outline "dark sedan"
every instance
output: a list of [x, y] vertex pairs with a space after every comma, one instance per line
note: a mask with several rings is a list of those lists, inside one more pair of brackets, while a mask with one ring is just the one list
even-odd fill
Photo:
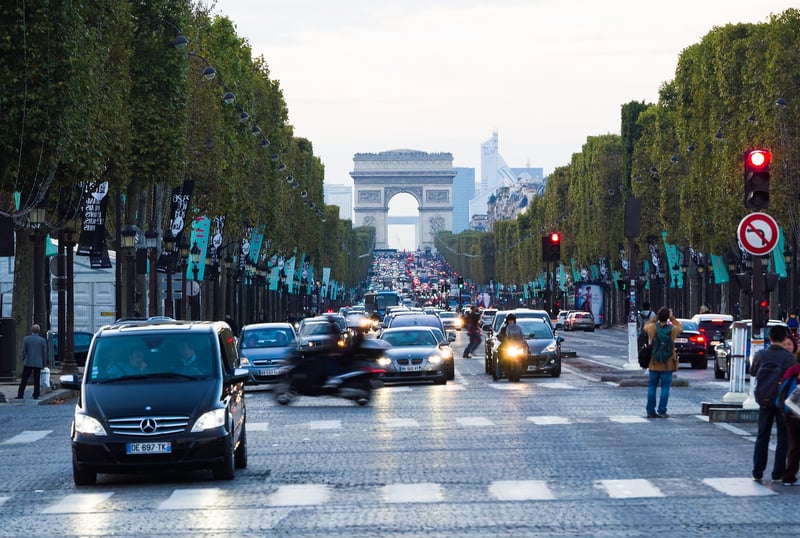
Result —
[[[94, 333], [86, 331], [74, 331], [73, 336], [73, 353], [77, 366], [84, 367], [88, 352]], [[48, 336], [52, 337], [53, 353], [53, 365], [60, 366], [64, 360], [58, 355], [58, 333], [52, 332]]]
[[682, 324], [683, 328], [682, 332], [676, 337], [674, 344], [679, 363], [690, 363], [693, 369], [703, 369], [707, 368], [708, 360], [706, 353], [706, 342], [705, 337], [700, 331], [697, 323], [689, 319], [679, 319], [678, 321]]
[[287, 369], [286, 363], [292, 353], [298, 349], [297, 337], [293, 326], [289, 323], [276, 322], [278, 323], [260, 323], [243, 326], [238, 342], [238, 348], [241, 361], [241, 367], [249, 370], [248, 384], [273, 384]]
[[517, 319], [517, 324], [522, 330], [528, 347], [529, 355], [523, 364], [522, 375], [528, 375], [545, 374], [554, 377], [559, 377], [561, 373], [561, 352], [560, 345], [564, 338], [560, 336], [555, 336], [548, 323], [536, 318]]
[[439, 339], [432, 328], [416, 326], [418, 327], [387, 328], [381, 334], [380, 339], [391, 345], [378, 362], [379, 366], [386, 370], [382, 380], [386, 382], [411, 381], [432, 381], [436, 384], [446, 384], [447, 380], [446, 361], [446, 356], [449, 346], [447, 342], [440, 343]]

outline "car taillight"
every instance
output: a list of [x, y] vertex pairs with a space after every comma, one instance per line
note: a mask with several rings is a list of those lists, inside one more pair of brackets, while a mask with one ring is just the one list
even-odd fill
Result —
[[705, 337], [701, 335], [694, 335], [689, 338], [691, 342], [702, 345], [705, 344]]

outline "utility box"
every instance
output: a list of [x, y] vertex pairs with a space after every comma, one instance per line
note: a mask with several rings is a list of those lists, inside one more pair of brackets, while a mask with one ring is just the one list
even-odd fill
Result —
[[16, 377], [16, 326], [14, 318], [0, 318], [0, 381], [14, 381]]

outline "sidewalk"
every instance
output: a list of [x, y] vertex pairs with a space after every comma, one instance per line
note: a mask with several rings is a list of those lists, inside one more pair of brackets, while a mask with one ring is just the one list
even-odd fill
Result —
[[0, 405], [5, 404], [9, 405], [22, 406], [51, 405], [50, 404], [62, 403], [67, 400], [77, 397], [77, 392], [73, 390], [58, 388], [58, 379], [60, 372], [56, 369], [51, 375], [50, 379], [51, 387], [41, 387], [40, 392], [40, 396], [38, 400], [34, 400], [32, 396], [33, 386], [30, 378], [25, 391], [24, 399], [20, 400], [15, 399], [18, 393], [19, 381], [11, 382], [8, 381], [0, 382]]

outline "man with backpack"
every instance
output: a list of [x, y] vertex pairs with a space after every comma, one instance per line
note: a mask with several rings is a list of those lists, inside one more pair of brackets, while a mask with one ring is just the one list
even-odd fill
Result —
[[789, 337], [787, 329], [784, 325], [774, 325], [769, 330], [770, 346], [755, 353], [749, 371], [751, 380], [756, 379], [755, 398], [759, 406], [757, 435], [754, 447], [752, 479], [760, 482], [767, 464], [771, 431], [774, 422], [776, 427], [777, 439], [772, 474], [772, 482], [781, 482], [786, 467], [787, 445], [787, 435], [785, 423], [775, 403], [783, 374], [796, 362], [793, 355], [786, 348], [786, 342]]
[[[656, 316], [645, 324], [644, 329], [652, 349], [651, 359], [648, 367], [649, 373], [649, 378], [646, 409], [647, 418], [668, 418], [667, 407], [673, 374], [678, 368], [678, 361], [673, 340], [683, 331], [682, 324], [675, 318], [671, 309], [667, 307], [661, 307]], [[659, 383], [661, 387], [660, 396], [656, 409], [656, 394]]]

